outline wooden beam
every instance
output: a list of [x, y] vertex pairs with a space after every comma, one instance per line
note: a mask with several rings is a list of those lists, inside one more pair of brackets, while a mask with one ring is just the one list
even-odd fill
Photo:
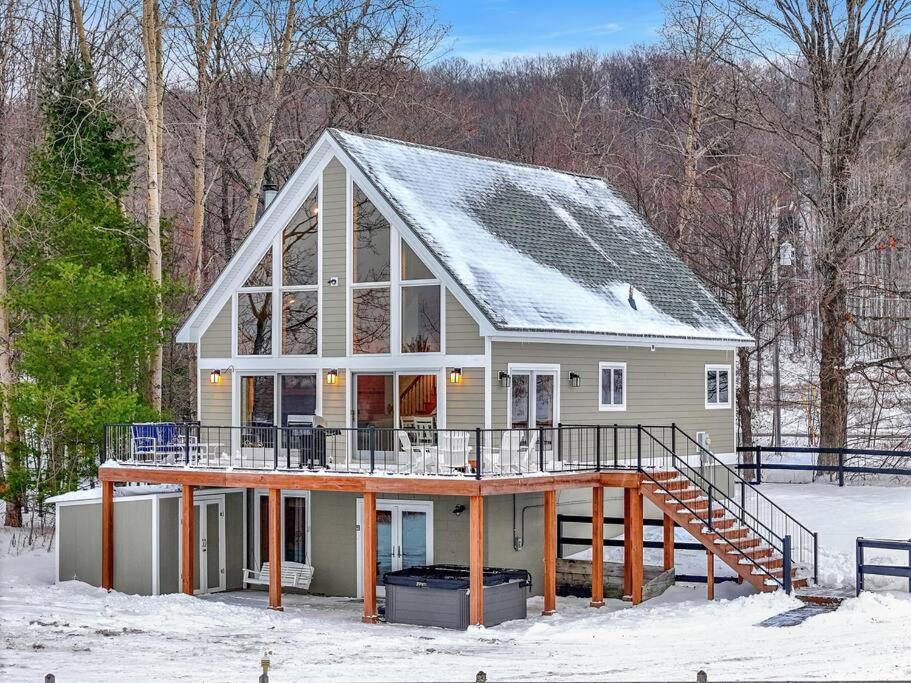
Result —
[[592, 561], [591, 565], [592, 573], [592, 597], [590, 607], [600, 607], [604, 606], [603, 591], [603, 547], [604, 533], [603, 516], [603, 501], [604, 489], [600, 485], [592, 488]]
[[281, 528], [281, 489], [275, 488], [270, 488], [268, 493], [269, 541], [269, 560], [270, 564], [269, 583], [269, 608], [278, 611], [282, 611], [281, 563], [282, 559]]
[[113, 499], [114, 491], [114, 481], [102, 481], [102, 550], [101, 587], [107, 590], [113, 590], [114, 564], [114, 538], [114, 503]]
[[367, 491], [363, 494], [363, 502], [362, 537], [363, 581], [362, 591], [363, 597], [363, 611], [362, 622], [367, 623], [377, 623], [376, 594], [376, 493]]
[[630, 544], [631, 560], [630, 564], [631, 600], [634, 605], [641, 603], [643, 594], [643, 498], [638, 489], [630, 489], [630, 511]]
[[483, 625], [483, 527], [484, 521], [483, 516], [484, 498], [480, 496], [472, 496], [470, 500], [469, 559], [470, 585], [470, 621], [471, 625]]
[[544, 575], [543, 584], [544, 602], [543, 615], [553, 615], [556, 611], [556, 565], [557, 545], [556, 541], [557, 531], [557, 494], [555, 490], [544, 491]]
[[706, 583], [707, 587], [707, 600], [714, 600], [715, 577], [714, 572], [714, 555], [708, 550], [706, 551], [707, 559], [707, 579]]
[[674, 567], [674, 521], [669, 515], [663, 514], [663, 569], [666, 571]]
[[623, 594], [624, 598], [629, 598], [632, 594], [632, 574], [631, 570], [632, 564], [631, 531], [630, 518], [631, 520], [631, 500], [633, 492], [631, 488], [624, 488], [623, 496], [624, 504], [623, 524], [624, 572], [624, 583]]
[[192, 485], [182, 485], [181, 509], [181, 591], [188, 595], [194, 595], [194, 563], [195, 555], [194, 532], [194, 489]]

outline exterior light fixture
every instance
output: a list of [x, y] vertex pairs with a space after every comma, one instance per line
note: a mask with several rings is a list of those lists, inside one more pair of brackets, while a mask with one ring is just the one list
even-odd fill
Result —
[[327, 385], [334, 385], [338, 383], [338, 370], [334, 368], [327, 371], [326, 380]]
[[581, 376], [577, 373], [572, 370], [569, 374], [569, 382], [570, 386], [576, 388], [581, 385]]
[[217, 385], [221, 383], [221, 371], [215, 368], [210, 374], [209, 380], [211, 385]]
[[465, 510], [466, 509], [464, 504], [457, 504], [452, 511], [452, 514], [457, 517], [461, 515]]
[[507, 372], [503, 371], [499, 371], [498, 376], [499, 385], [502, 387], [506, 387], [510, 386], [510, 376]]
[[449, 375], [449, 380], [450, 384], [462, 384], [462, 368], [452, 368]]

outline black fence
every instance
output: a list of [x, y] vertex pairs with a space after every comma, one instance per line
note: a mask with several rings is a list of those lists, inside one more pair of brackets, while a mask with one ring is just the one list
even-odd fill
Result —
[[[845, 486], [845, 476], [852, 474], [865, 474], [905, 476], [911, 476], [911, 452], [902, 451], [843, 448], [751, 446], [753, 447], [738, 447], [737, 469], [752, 471], [754, 475], [752, 483], [761, 485], [763, 470], [803, 471], [834, 474], [839, 486]], [[805, 463], [769, 462], [765, 455], [806, 454], [815, 455], [817, 462]], [[834, 455], [834, 464], [818, 464], [819, 455]]]
[[[565, 558], [565, 545], [570, 545], [587, 547], [591, 546], [591, 538], [567, 536], [564, 531], [564, 524], [585, 524], [591, 526], [593, 518], [590, 516], [557, 514], [557, 558]], [[674, 550], [694, 550], [706, 552], [706, 548], [699, 542], [674, 541]], [[675, 577], [677, 581], [696, 583], [707, 583], [707, 576], [701, 575], [689, 575], [677, 573]], [[624, 540], [616, 538], [603, 538], [603, 547], [624, 547]], [[664, 549], [663, 541], [643, 540], [643, 548]], [[603, 517], [603, 524], [623, 525], [624, 521], [622, 517]], [[663, 520], [644, 518], [643, 526], [663, 527]], [[737, 581], [739, 577], [716, 577], [715, 582]]]
[[[867, 539], [859, 536], [856, 540], [856, 592], [857, 596], [864, 588], [864, 578], [866, 574], [907, 578], [909, 582], [909, 591], [911, 591], [911, 540]], [[889, 565], [865, 564], [864, 552], [866, 548], [904, 551], [908, 552], [908, 567]]]

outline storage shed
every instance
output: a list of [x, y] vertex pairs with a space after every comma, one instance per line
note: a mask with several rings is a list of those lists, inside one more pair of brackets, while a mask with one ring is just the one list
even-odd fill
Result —
[[[180, 592], [180, 488], [172, 485], [116, 487], [114, 493], [114, 590], [146, 596]], [[204, 593], [243, 588], [246, 540], [246, 497], [241, 489], [199, 489], [194, 496], [195, 561], [194, 592]], [[78, 580], [96, 586], [101, 586], [101, 488], [63, 494], [49, 499], [56, 507], [56, 559], [57, 581]]]

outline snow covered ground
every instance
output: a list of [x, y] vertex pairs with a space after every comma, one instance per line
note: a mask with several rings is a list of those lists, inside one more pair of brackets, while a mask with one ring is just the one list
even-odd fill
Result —
[[[715, 603], [704, 601], [705, 586], [676, 585], [661, 597], [635, 608], [615, 600], [600, 610], [589, 609], [584, 599], [558, 598], [559, 615], [539, 618], [541, 599], [529, 600], [529, 620], [462, 632], [384, 624], [360, 625], [358, 600], [285, 595], [285, 613], [264, 610], [264, 593], [228, 593], [201, 599], [182, 596], [140, 597], [111, 593], [76, 582], [53, 585], [53, 553], [11, 545], [16, 534], [5, 528], [0, 533], [0, 680], [40, 680], [45, 673], [55, 672], [58, 681], [143, 680], [255, 680], [263, 653], [270, 653], [272, 681], [315, 679], [366, 680], [472, 680], [480, 669], [492, 680], [693, 680], [697, 670], [706, 669], [710, 679], [911, 679], [911, 597], [905, 592], [870, 592], [844, 603], [836, 612], [817, 616], [789, 629], [757, 626], [762, 620], [802, 604], [783, 594], [752, 594], [748, 587], [727, 583], [717, 586]], [[851, 556], [854, 535], [911, 537], [911, 489], [838, 488], [825, 486], [763, 485], [763, 490], [820, 532], [822, 579], [840, 583], [847, 574], [844, 555]]]

